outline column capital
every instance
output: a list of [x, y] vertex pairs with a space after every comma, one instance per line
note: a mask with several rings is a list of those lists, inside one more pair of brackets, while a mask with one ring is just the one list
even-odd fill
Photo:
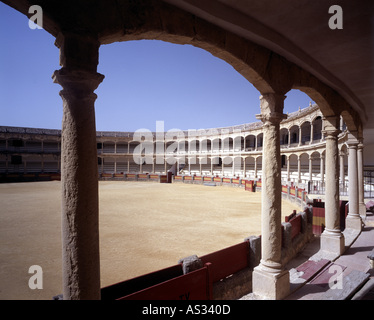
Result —
[[283, 113], [285, 95], [281, 94], [271, 93], [267, 93], [260, 96], [260, 102], [261, 114], [256, 115], [256, 118], [260, 120], [265, 123], [267, 122], [274, 123], [279, 123], [283, 120], [287, 118], [287, 115]]
[[53, 82], [60, 84], [63, 88], [63, 92], [68, 92], [77, 96], [82, 97], [87, 94], [92, 93], [99, 85], [104, 79], [104, 75], [96, 72], [91, 72], [84, 70], [79, 69], [75, 70], [68, 69], [63, 67], [59, 70], [55, 71], [52, 76]]
[[322, 131], [322, 133], [326, 135], [328, 137], [337, 137], [340, 132], [341, 134], [340, 125], [340, 117], [338, 116], [328, 116], [323, 118], [323, 123], [324, 127]]
[[360, 142], [358, 138], [357, 137], [357, 132], [349, 132], [348, 134], [348, 138], [346, 143], [347, 143], [348, 148], [357, 148]]

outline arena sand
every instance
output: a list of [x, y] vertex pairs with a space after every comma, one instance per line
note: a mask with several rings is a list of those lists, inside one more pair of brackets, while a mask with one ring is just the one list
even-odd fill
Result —
[[[195, 254], [199, 256], [239, 243], [249, 236], [261, 234], [261, 193], [250, 193], [241, 188], [223, 187], [214, 187], [185, 184], [166, 184], [135, 182], [99, 182], [101, 279], [102, 287], [130, 278], [176, 264], [180, 258]], [[61, 183], [56, 181], [47, 182], [0, 184], [0, 299], [49, 299], [62, 292], [61, 249]], [[29, 273], [29, 266], [39, 265], [43, 272], [43, 289], [29, 289], [29, 279], [33, 274]], [[283, 217], [300, 208], [283, 200], [282, 205]]]

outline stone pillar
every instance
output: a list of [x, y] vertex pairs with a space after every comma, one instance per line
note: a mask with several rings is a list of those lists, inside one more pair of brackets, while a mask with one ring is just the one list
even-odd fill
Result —
[[311, 155], [309, 157], [309, 180], [311, 183], [313, 179], [312, 176], [312, 167], [313, 163], [312, 161], [313, 159]]
[[287, 117], [283, 114], [284, 96], [270, 93], [260, 97], [261, 103], [261, 115], [256, 116], [264, 123], [263, 130], [263, 160], [262, 169], [263, 173], [262, 178], [262, 238], [261, 245], [262, 256], [261, 263], [254, 269], [253, 276], [253, 293], [257, 295], [272, 299], [281, 299], [288, 295], [289, 291], [289, 273], [283, 269], [281, 262], [281, 245], [282, 241], [281, 220], [281, 166], [280, 143], [280, 122]]
[[341, 152], [340, 155], [340, 166], [339, 164], [340, 172], [340, 182], [342, 186], [341, 190], [344, 192], [345, 186], [345, 171], [344, 160], [344, 156], [345, 156], [343, 152]]
[[299, 154], [298, 157], [298, 182], [297, 180], [298, 184], [301, 183], [301, 159]]
[[366, 207], [364, 199], [364, 172], [363, 168], [364, 168], [363, 154], [363, 150], [364, 146], [361, 138], [360, 141], [358, 145], [357, 157], [358, 167], [358, 182], [359, 202], [359, 213], [361, 217], [365, 219], [366, 217]]
[[254, 178], [257, 179], [257, 167], [258, 169], [257, 164], [257, 158], [258, 160], [257, 156], [255, 159], [254, 157]]
[[100, 273], [98, 207], [98, 172], [95, 117], [94, 103], [97, 97], [94, 91], [102, 81], [104, 76], [96, 72], [98, 61], [99, 42], [94, 38], [84, 36], [70, 35], [60, 36], [56, 39], [56, 44], [60, 49], [60, 64], [63, 68], [53, 73], [53, 81], [61, 85], [63, 89], [60, 93], [63, 101], [62, 140], [61, 150], [62, 216], [62, 243], [63, 299], [100, 299]]
[[320, 159], [320, 170], [321, 180], [321, 184], [324, 183], [324, 163], [325, 157], [322, 153]]
[[358, 145], [359, 141], [354, 134], [349, 133], [347, 142], [348, 148], [348, 179], [349, 183], [348, 187], [349, 193], [349, 210], [348, 215], [346, 219], [346, 228], [353, 229], [361, 231], [361, 227], [362, 223], [359, 213], [358, 196], [359, 196], [358, 187], [358, 176], [357, 153]]
[[290, 180], [290, 154], [287, 158], [287, 184]]
[[338, 134], [340, 133], [339, 126], [339, 117], [335, 116], [331, 116], [326, 118], [324, 122], [325, 127], [323, 132], [326, 138], [326, 150], [325, 161], [326, 165], [325, 194], [325, 222], [326, 226], [324, 231], [321, 236], [321, 250], [338, 257], [345, 249], [344, 237], [340, 229], [339, 197], [339, 163], [338, 140]]

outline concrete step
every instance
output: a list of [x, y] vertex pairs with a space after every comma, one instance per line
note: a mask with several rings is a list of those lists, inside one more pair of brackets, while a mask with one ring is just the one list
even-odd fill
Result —
[[363, 287], [353, 296], [351, 300], [374, 300], [374, 278], [371, 278], [370, 280], [365, 283]]
[[352, 298], [364, 285], [368, 280], [370, 276], [369, 274], [356, 270], [351, 270], [349, 273], [343, 272], [341, 277], [337, 273], [336, 280], [336, 284], [332, 283], [332, 278], [330, 278], [330, 288], [319, 296], [316, 298], [319, 300], [346, 300]]

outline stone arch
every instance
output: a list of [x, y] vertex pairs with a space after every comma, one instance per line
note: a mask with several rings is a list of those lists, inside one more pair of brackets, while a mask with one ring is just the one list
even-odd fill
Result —
[[317, 103], [324, 117], [342, 115], [345, 122], [346, 122], [347, 126], [350, 131], [356, 131], [361, 122], [359, 115], [343, 98], [332, 89], [307, 72], [298, 67], [295, 68], [298, 69], [298, 73], [294, 78], [294, 84], [292, 89], [297, 89], [307, 94], [311, 99]]
[[[125, 0], [118, 2], [116, 6], [107, 5], [103, 2], [96, 2], [94, 10], [82, 11], [80, 7], [70, 2], [55, 3], [43, 2], [43, 29], [53, 35], [56, 39], [56, 44], [61, 48], [65, 43], [65, 37], [75, 35], [96, 41], [100, 45], [123, 41], [147, 39], [161, 40], [178, 44], [190, 44], [203, 49], [230, 64], [253, 85], [260, 93], [274, 93], [285, 94], [292, 89], [298, 89], [310, 96], [319, 106], [324, 116], [339, 115], [344, 112], [344, 119], [350, 131], [356, 131], [360, 124], [360, 119], [357, 113], [338, 93], [309, 72], [305, 70], [266, 48], [215, 25], [195, 15], [164, 1], [150, 0], [143, 0], [135, 1]], [[79, 58], [76, 62], [77, 54], [71, 60], [62, 55], [60, 60], [63, 67], [81, 67], [91, 69], [90, 64], [99, 57]], [[29, 5], [28, 1], [17, 1], [12, 7], [29, 17]], [[351, 96], [357, 106], [364, 112], [362, 103]], [[56, 11], [70, 13], [65, 15], [56, 15]], [[75, 43], [80, 44], [75, 38]]]
[[283, 82], [272, 81], [273, 77], [269, 70], [275, 74], [286, 67], [287, 61], [269, 50], [219, 27], [194, 15], [165, 2], [148, 0], [134, 2], [130, 1], [122, 2], [115, 12], [111, 12], [113, 18], [100, 25], [101, 29], [97, 39], [102, 44], [110, 44], [114, 42], [148, 39], [161, 40], [177, 44], [189, 44], [205, 50], [230, 64], [260, 92], [269, 93], [279, 91], [278, 87], [282, 86], [282, 92], [286, 91]]

